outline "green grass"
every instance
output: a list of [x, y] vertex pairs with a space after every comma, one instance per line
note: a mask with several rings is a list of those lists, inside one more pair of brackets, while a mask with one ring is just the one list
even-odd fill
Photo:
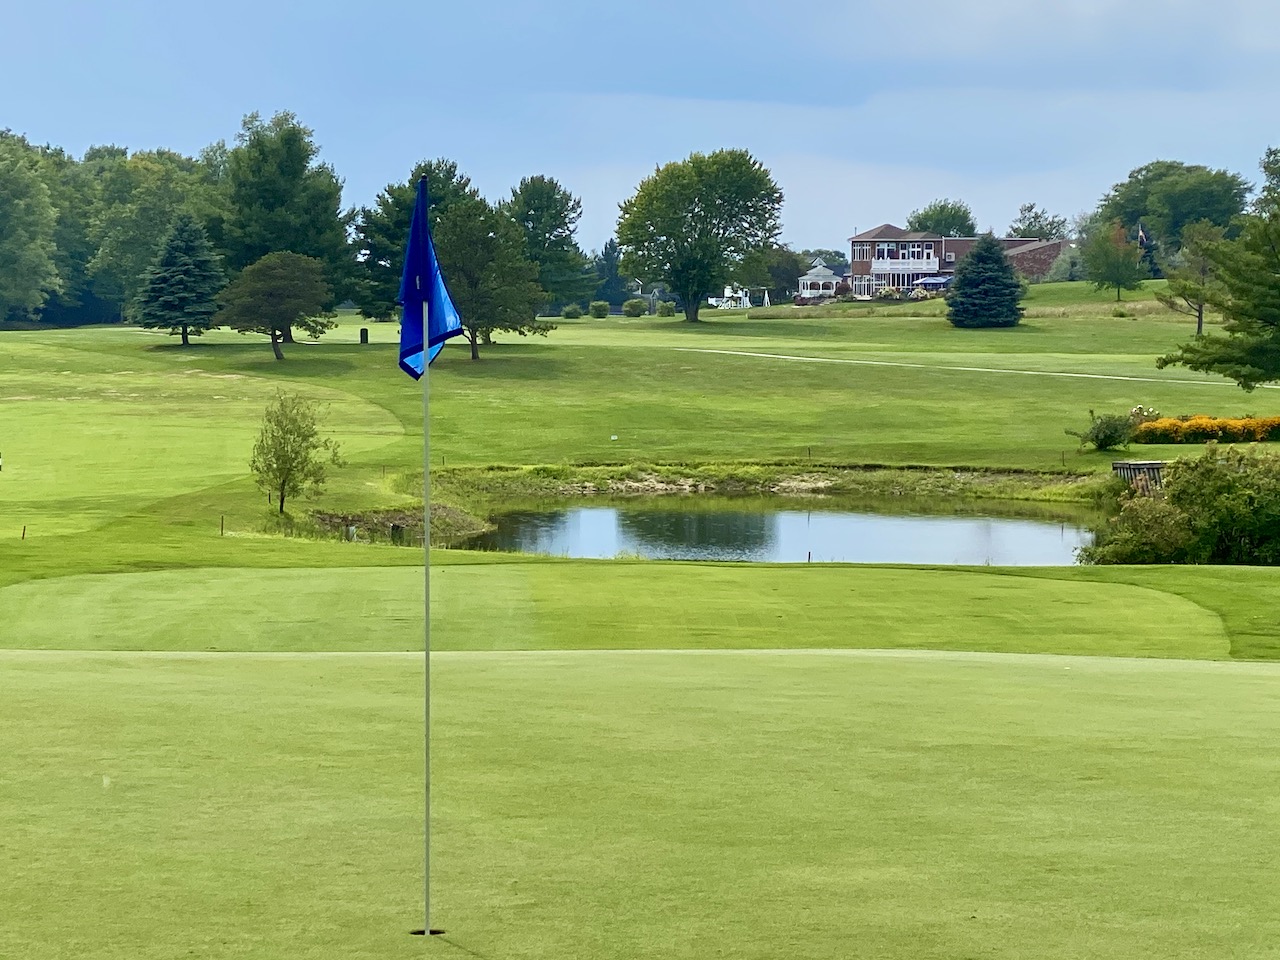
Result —
[[[446, 941], [408, 938], [420, 918], [421, 655], [421, 556], [412, 550], [262, 535], [266, 506], [245, 469], [260, 409], [279, 386], [322, 399], [348, 459], [318, 505], [335, 512], [412, 505], [412, 476], [420, 467], [421, 396], [393, 367], [395, 324], [368, 324], [373, 344], [358, 345], [359, 320], [348, 316], [322, 344], [292, 346], [278, 365], [264, 342], [216, 332], [191, 351], [131, 329], [0, 333], [0, 743], [7, 761], [0, 782], [0, 958], [90, 955], [108, 960], [354, 958], [431, 953], [492, 958], [645, 957], [1123, 958], [1261, 956], [1275, 939], [1276, 874], [1264, 854], [1276, 842], [1274, 664], [1223, 661], [1280, 658], [1280, 579], [1269, 568], [972, 569], [597, 562], [433, 553], [435, 884]], [[1189, 335], [1189, 322], [1134, 294], [1136, 318], [1110, 318], [1106, 291], [1034, 287], [1026, 324], [1013, 331], [956, 331], [929, 309], [714, 315], [698, 326], [662, 319], [563, 322], [549, 338], [498, 344], [473, 365], [453, 346], [433, 374], [433, 466], [697, 463], [707, 476], [766, 470], [761, 463], [915, 464], [1105, 473], [1112, 455], [1077, 454], [1062, 428], [1142, 402], [1166, 413], [1280, 413], [1274, 390], [1245, 395], [1216, 377], [1154, 369], [1152, 359]], [[1143, 459], [1189, 451], [1137, 447]]]
[[[1265, 956], [1279, 932], [1273, 907], [1280, 885], [1268, 854], [1277, 835], [1275, 668], [1156, 660], [765, 653], [441, 654], [434, 665], [435, 915], [449, 939], [428, 944], [432, 955], [519, 958], [891, 957], [1098, 958]], [[0, 653], [7, 689], [0, 703], [9, 773], [0, 783], [6, 918], [0, 929], [0, 956], [39, 957], [86, 954], [107, 960], [192, 956], [245, 959], [418, 956], [425, 947], [407, 936], [419, 909], [420, 666], [417, 656], [209, 657]]]

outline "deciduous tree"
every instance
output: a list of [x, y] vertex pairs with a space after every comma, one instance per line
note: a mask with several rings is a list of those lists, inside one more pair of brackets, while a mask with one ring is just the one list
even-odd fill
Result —
[[1167, 254], [1181, 248], [1183, 228], [1188, 224], [1203, 220], [1228, 229], [1233, 218], [1242, 213], [1251, 187], [1244, 178], [1228, 171], [1174, 161], [1158, 160], [1133, 170], [1126, 181], [1114, 185], [1100, 203], [1101, 216], [1108, 221], [1119, 221], [1134, 237], [1140, 222], [1146, 233]]
[[0, 139], [0, 320], [9, 314], [28, 316], [42, 306], [50, 292], [60, 289], [61, 285], [55, 262], [56, 213], [48, 189], [38, 174], [35, 158], [19, 145], [7, 139]]
[[138, 310], [141, 326], [150, 329], [166, 329], [172, 335], [180, 335], [182, 346], [189, 346], [189, 336], [199, 336], [212, 326], [212, 319], [218, 309], [215, 297], [224, 284], [224, 275], [202, 227], [191, 214], [179, 214], [142, 286], [139, 296]]
[[722, 288], [745, 257], [774, 243], [780, 230], [781, 191], [766, 168], [744, 149], [726, 149], [707, 154], [694, 153], [684, 161], [669, 163], [641, 182], [635, 194], [622, 204], [617, 237], [623, 253], [623, 269], [646, 281], [662, 281], [683, 300], [686, 320], [697, 321], [702, 299]]
[[937, 199], [919, 210], [913, 211], [907, 221], [906, 228], [910, 231], [935, 233], [945, 237], [972, 237], [978, 232], [971, 208], [961, 200]]
[[1023, 289], [999, 242], [989, 233], [979, 238], [967, 255], [957, 265], [954, 282], [948, 297], [948, 319], [954, 326], [963, 328], [1010, 327], [1018, 324], [1024, 314], [1019, 304], [1023, 294]]
[[597, 283], [595, 288], [594, 299], [619, 306], [629, 297], [629, 287], [628, 282], [621, 269], [621, 250], [616, 239], [610, 238], [599, 253], [593, 259], [592, 263]]
[[326, 464], [342, 465], [339, 446], [333, 439], [321, 435], [319, 427], [319, 407], [300, 394], [278, 391], [276, 398], [266, 408], [259, 434], [251, 455], [250, 466], [258, 486], [277, 498], [279, 514], [284, 514], [286, 500], [305, 494], [316, 494], [326, 480]]
[[317, 259], [288, 252], [269, 253], [243, 270], [220, 295], [223, 307], [213, 320], [216, 324], [229, 326], [241, 333], [259, 333], [269, 336], [275, 359], [284, 360], [281, 348], [285, 332], [296, 325], [316, 340], [335, 324], [323, 314], [325, 306], [331, 299], [331, 292], [325, 281], [324, 265]]
[[469, 196], [452, 204], [440, 214], [433, 228], [438, 260], [453, 300], [462, 318], [464, 333], [470, 344], [472, 360], [479, 360], [479, 343], [489, 343], [495, 330], [513, 332], [522, 336], [546, 333], [555, 327], [536, 318], [537, 309], [545, 300], [545, 293], [537, 282], [537, 266], [525, 256], [523, 236], [514, 221], [479, 197]]
[[1088, 278], [1098, 290], [1115, 287], [1117, 303], [1121, 298], [1121, 291], [1138, 289], [1150, 273], [1141, 265], [1142, 249], [1136, 242], [1129, 241], [1124, 225], [1114, 220], [1109, 229], [1096, 229], [1082, 247], [1082, 258]]

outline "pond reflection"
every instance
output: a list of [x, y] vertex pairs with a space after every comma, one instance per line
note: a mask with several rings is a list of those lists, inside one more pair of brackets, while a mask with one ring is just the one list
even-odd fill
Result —
[[898, 516], [823, 508], [812, 510], [698, 510], [623, 506], [575, 506], [552, 510], [510, 512], [496, 517], [496, 530], [458, 545], [469, 548], [587, 558], [607, 558], [630, 555], [658, 559], [755, 561], [760, 562], [838, 562], [1025, 566], [1074, 564], [1076, 549], [1093, 541], [1086, 527], [1070, 522], [974, 516]]

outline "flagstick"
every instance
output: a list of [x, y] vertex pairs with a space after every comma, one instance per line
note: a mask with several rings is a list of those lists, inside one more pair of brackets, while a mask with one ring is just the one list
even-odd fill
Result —
[[[424, 342], [423, 355], [423, 453], [424, 476], [423, 481], [424, 545], [424, 857], [424, 934], [429, 936], [444, 933], [431, 927], [431, 796], [430, 792], [431, 774], [431, 669], [430, 560], [430, 428], [429, 346]], [[428, 306], [423, 303], [424, 341], [428, 330]]]

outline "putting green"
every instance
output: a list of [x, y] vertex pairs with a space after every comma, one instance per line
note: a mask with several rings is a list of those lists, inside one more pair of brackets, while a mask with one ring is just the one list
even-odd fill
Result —
[[[1187, 599], [1141, 586], [1003, 575], [985, 571], [814, 565], [690, 564], [537, 560], [513, 563], [455, 563], [433, 568], [433, 644], [437, 649], [814, 648], [905, 648], [1205, 658], [1227, 657], [1229, 644], [1220, 617]], [[410, 650], [422, 647], [422, 571], [411, 566], [316, 569], [199, 569], [131, 574], [87, 575], [28, 581], [0, 589], [0, 645], [12, 648], [110, 650]]]
[[[1280, 842], [1278, 669], [1271, 665], [920, 653], [467, 653], [439, 654], [434, 669], [435, 917], [449, 937], [425, 948], [442, 956], [688, 958], [953, 958], [1113, 960], [1267, 955], [1280, 932], [1274, 908], [1280, 885], [1269, 851]], [[421, 661], [411, 655], [211, 655], [0, 652], [6, 776], [0, 779], [0, 874], [6, 879], [0, 957], [92, 956], [101, 960], [378, 958], [422, 955], [406, 931], [420, 919]]]

